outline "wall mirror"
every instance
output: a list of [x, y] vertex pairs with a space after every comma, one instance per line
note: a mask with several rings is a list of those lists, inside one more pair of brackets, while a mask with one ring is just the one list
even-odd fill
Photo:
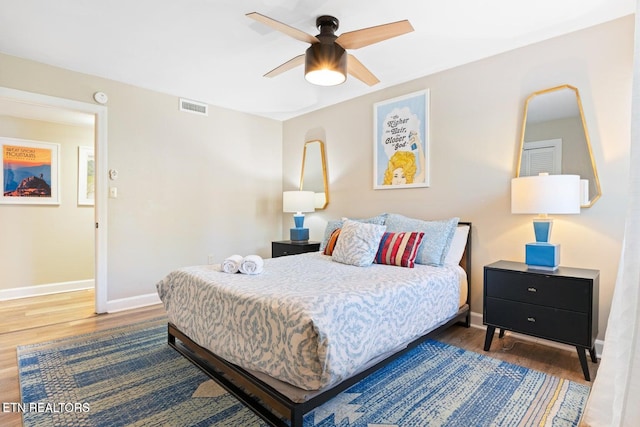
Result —
[[302, 167], [299, 190], [312, 191], [316, 192], [316, 197], [315, 210], [325, 209], [329, 202], [329, 193], [326, 168], [326, 163], [324, 145], [323, 141], [317, 140], [305, 142], [304, 149]]
[[591, 207], [602, 194], [579, 93], [577, 88], [568, 84], [532, 93], [527, 99], [525, 105], [521, 141], [516, 176], [536, 175], [543, 171], [552, 174], [575, 174], [580, 176], [583, 181], [582, 198], [582, 207]]

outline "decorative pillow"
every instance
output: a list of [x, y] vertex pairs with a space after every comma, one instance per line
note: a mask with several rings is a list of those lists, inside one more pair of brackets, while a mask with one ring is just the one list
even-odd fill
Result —
[[452, 241], [448, 252], [445, 258], [444, 264], [458, 265], [461, 260], [465, 250], [467, 242], [467, 238], [469, 231], [470, 227], [467, 225], [462, 225], [456, 227]]
[[427, 221], [410, 218], [397, 214], [389, 214], [385, 223], [389, 232], [405, 232], [420, 231], [424, 233], [424, 237], [418, 251], [415, 263], [437, 266], [442, 266], [452, 241], [459, 218], [455, 217], [447, 220], [431, 221]]
[[332, 256], [332, 260], [345, 264], [360, 266], [367, 266], [372, 264], [378, 249], [382, 237], [386, 229], [385, 225], [380, 225], [348, 220], [345, 220], [340, 232], [340, 237], [337, 241]]
[[345, 219], [348, 219], [364, 223], [369, 223], [373, 224], [384, 225], [387, 216], [386, 212], [377, 216], [369, 218], [357, 219], [348, 218], [344, 218], [340, 220], [329, 220], [325, 229], [324, 236], [320, 246], [320, 251], [323, 251], [327, 244], [330, 237], [334, 230], [341, 228], [343, 224]]
[[331, 256], [334, 250], [336, 243], [341, 231], [341, 227], [332, 232], [330, 237], [323, 251], [324, 255], [328, 255]]
[[384, 264], [405, 267], [413, 268], [420, 244], [424, 236], [424, 232], [401, 232], [399, 233], [385, 232], [382, 238], [374, 262], [380, 264]]

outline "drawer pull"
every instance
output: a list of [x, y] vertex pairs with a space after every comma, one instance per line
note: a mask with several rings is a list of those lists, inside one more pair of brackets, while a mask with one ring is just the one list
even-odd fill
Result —
[[537, 289], [533, 287], [529, 287], [527, 290], [530, 292], [534, 293], [537, 292]]
[[528, 317], [527, 320], [529, 322], [535, 323], [536, 321], [534, 317]]

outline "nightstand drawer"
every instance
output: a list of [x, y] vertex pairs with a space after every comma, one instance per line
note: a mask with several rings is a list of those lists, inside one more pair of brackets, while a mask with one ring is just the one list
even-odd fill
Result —
[[[584, 313], [591, 312], [591, 289], [590, 282], [574, 278], [547, 276], [543, 274], [527, 274], [516, 272], [500, 270], [486, 269], [485, 293], [487, 297], [497, 297], [502, 299], [547, 306]], [[544, 276], [544, 280], [540, 280], [540, 276]]]
[[276, 257], [292, 255], [318, 251], [320, 246], [320, 242], [306, 241], [302, 242], [282, 241], [273, 241], [272, 244], [272, 257]]
[[494, 298], [486, 298], [485, 323], [498, 327], [503, 327], [514, 331], [569, 344], [591, 348], [592, 342], [590, 333], [588, 314], [529, 304]]

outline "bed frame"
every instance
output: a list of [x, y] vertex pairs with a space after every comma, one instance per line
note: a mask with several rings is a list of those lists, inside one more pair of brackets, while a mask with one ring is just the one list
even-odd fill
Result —
[[340, 393], [417, 346], [424, 341], [437, 335], [454, 324], [460, 324], [466, 327], [470, 327], [471, 263], [471, 222], [462, 222], [458, 225], [466, 225], [470, 227], [467, 239], [467, 244], [460, 264], [467, 273], [467, 303], [447, 322], [412, 342], [403, 349], [350, 378], [318, 394], [303, 402], [296, 402], [244, 369], [225, 360], [197, 344], [170, 322], [168, 326], [168, 344], [199, 368], [252, 410], [270, 425], [278, 427], [302, 427], [305, 414], [328, 401]]

